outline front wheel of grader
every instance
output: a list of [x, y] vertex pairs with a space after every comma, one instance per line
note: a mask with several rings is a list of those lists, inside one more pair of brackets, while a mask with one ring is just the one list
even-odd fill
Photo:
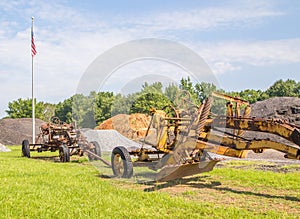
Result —
[[70, 155], [69, 148], [65, 145], [61, 145], [59, 148], [59, 157], [61, 162], [69, 162], [70, 160]]
[[122, 146], [118, 146], [113, 149], [111, 157], [111, 162], [113, 173], [116, 177], [127, 178], [131, 178], [133, 174], [133, 166], [130, 155], [126, 148]]
[[30, 158], [30, 150], [29, 141], [27, 140], [23, 140], [22, 145], [22, 155], [26, 157]]

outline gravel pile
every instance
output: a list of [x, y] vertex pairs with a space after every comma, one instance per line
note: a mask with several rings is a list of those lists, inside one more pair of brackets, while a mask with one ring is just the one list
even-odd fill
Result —
[[[300, 98], [290, 97], [275, 97], [263, 101], [259, 101], [251, 105], [251, 116], [253, 117], [271, 119], [280, 119], [293, 124], [300, 126]], [[270, 149], [263, 152], [265, 153], [254, 153], [253, 151], [249, 151], [247, 158], [264, 159], [269, 159], [288, 160], [283, 157], [284, 153], [274, 150]], [[274, 141], [278, 141], [288, 145], [292, 145], [297, 146], [290, 142], [285, 139], [275, 135], [265, 133], [251, 132], [246, 132], [244, 137], [249, 138], [265, 139], [268, 138]]]
[[278, 119], [282, 119], [290, 123], [292, 123], [300, 126], [300, 98], [290, 97], [275, 97], [263, 101], [259, 101], [251, 105], [252, 113], [251, 111], [251, 116], [254, 117], [263, 118], [267, 118], [271, 119], [274, 118]]
[[[5, 145], [20, 145], [24, 139], [28, 139], [30, 143], [32, 140], [32, 120], [31, 118], [27, 118], [15, 119], [7, 118], [5, 119], [1, 119], [0, 122], [0, 143], [4, 144]], [[36, 134], [40, 133], [39, 132], [39, 126], [45, 122], [39, 119], [35, 119], [36, 127]]]
[[[140, 143], [138, 143], [127, 138], [115, 130], [82, 130], [84, 135], [87, 139], [89, 141], [96, 141], [98, 142], [100, 146], [102, 151], [112, 151], [115, 147], [119, 146], [123, 146], [127, 148], [130, 151], [141, 147], [143, 145]], [[148, 148], [152, 146], [145, 145]]]

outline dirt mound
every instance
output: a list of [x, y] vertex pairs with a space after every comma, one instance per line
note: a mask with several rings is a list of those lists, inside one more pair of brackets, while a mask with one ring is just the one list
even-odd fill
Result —
[[[275, 97], [263, 101], [259, 101], [251, 105], [251, 116], [253, 117], [271, 119], [278, 119], [300, 126], [300, 98], [290, 97]], [[251, 158], [264, 159], [285, 159], [283, 153], [273, 150], [267, 150], [263, 153], [259, 154], [253, 153], [255, 152], [250, 151], [247, 157]], [[281, 142], [285, 144], [289, 144], [293, 145], [292, 143], [280, 137], [269, 134], [263, 133], [257, 133], [247, 132], [244, 137], [251, 138], [264, 139], [268, 138], [272, 140]]]
[[[0, 143], [4, 144], [5, 145], [20, 145], [24, 139], [28, 139], [30, 143], [32, 140], [32, 120], [31, 118], [27, 118], [15, 119], [8, 118], [6, 119], [1, 119], [0, 122]], [[45, 121], [39, 120], [41, 119], [36, 119], [35, 121], [36, 129], [36, 133], [38, 133], [39, 127]]]
[[126, 137], [131, 139], [136, 140], [145, 136], [145, 134], [151, 119], [151, 117], [147, 115], [139, 113], [135, 113], [137, 114], [129, 114], [131, 115], [123, 114], [119, 114], [105, 121], [95, 128], [95, 129], [99, 130], [112, 129], [116, 130], [121, 134]]
[[293, 124], [298, 125], [300, 126], [300, 98], [290, 97], [275, 97], [263, 101], [259, 101], [251, 105], [252, 110], [251, 115], [251, 116], [255, 117], [264, 118], [268, 118], [281, 119]]

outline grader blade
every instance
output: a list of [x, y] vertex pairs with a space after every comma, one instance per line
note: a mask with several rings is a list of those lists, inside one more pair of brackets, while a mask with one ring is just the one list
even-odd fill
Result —
[[179, 165], [172, 165], [163, 167], [161, 171], [156, 175], [156, 181], [162, 182], [181, 178], [186, 176], [190, 176], [192, 175], [211, 171], [214, 167], [220, 160], [221, 159], [215, 159], [211, 160], [208, 160], [202, 161], [199, 163], [190, 163]]

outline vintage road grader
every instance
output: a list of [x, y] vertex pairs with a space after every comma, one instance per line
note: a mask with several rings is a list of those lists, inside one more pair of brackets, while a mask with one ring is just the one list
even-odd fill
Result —
[[70, 156], [74, 155], [83, 156], [84, 152], [86, 152], [90, 160], [96, 159], [101, 160], [101, 149], [99, 145], [96, 141], [88, 142], [87, 140], [79, 130], [77, 130], [73, 124], [68, 124], [60, 121], [58, 117], [52, 117], [48, 123], [43, 123], [40, 127], [40, 132], [35, 140], [36, 144], [32, 144], [27, 140], [23, 140], [22, 145], [22, 155], [29, 158], [31, 156], [30, 152], [35, 151], [39, 152], [48, 151], [54, 152], [58, 150], [59, 152], [59, 157], [61, 162], [70, 162]]
[[[147, 166], [149, 168], [156, 171], [155, 178], [156, 181], [167, 181], [204, 172], [211, 171], [218, 162], [223, 159], [223, 156], [212, 156], [212, 154], [229, 156], [239, 158], [245, 158], [249, 150], [259, 153], [263, 153], [265, 149], [273, 149], [285, 153], [285, 158], [300, 160], [300, 134], [299, 127], [281, 120], [256, 118], [250, 118], [251, 107], [249, 103], [239, 98], [217, 93], [213, 93], [198, 107], [192, 104], [187, 108], [183, 110], [168, 106], [161, 110], [152, 110], [152, 118], [146, 133], [144, 143], [150, 144], [152, 148], [143, 147], [133, 150], [129, 150], [123, 146], [119, 146], [114, 148], [111, 155], [111, 164], [113, 173], [116, 177], [129, 178], [133, 177], [133, 167]], [[212, 103], [219, 100], [223, 100], [226, 105], [224, 115], [213, 114], [212, 110]], [[245, 132], [251, 132], [255, 137], [259, 133], [268, 133], [276, 139], [274, 140], [268, 137], [261, 139], [254, 137], [248, 137], [244, 136]], [[151, 137], [155, 140], [150, 142]], [[167, 112], [171, 112], [168, 117]], [[281, 140], [285, 138], [285, 142]]]

